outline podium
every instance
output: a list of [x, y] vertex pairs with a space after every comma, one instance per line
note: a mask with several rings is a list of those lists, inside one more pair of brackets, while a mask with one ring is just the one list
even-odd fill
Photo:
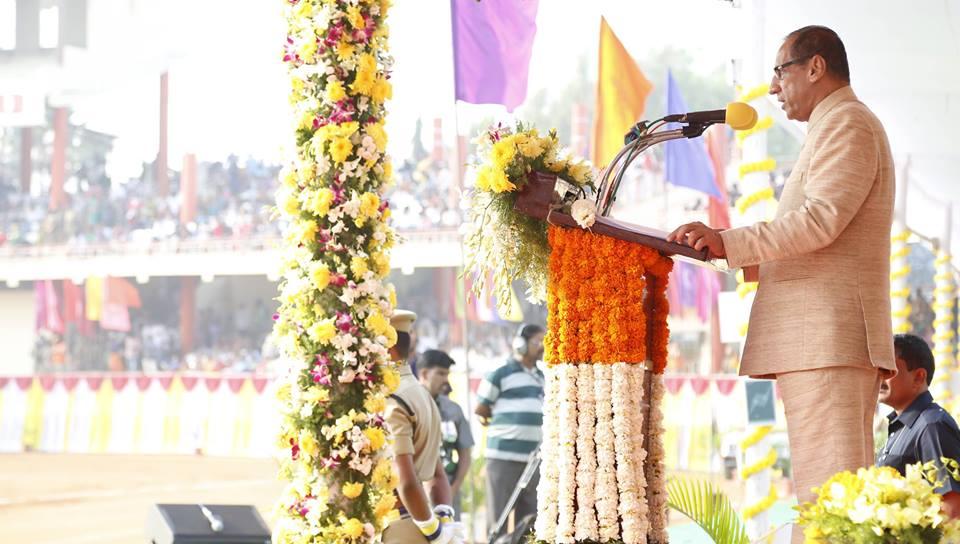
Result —
[[667, 283], [674, 256], [702, 263], [707, 260], [706, 252], [666, 241], [666, 233], [600, 216], [589, 229], [582, 229], [570, 215], [554, 210], [563, 199], [555, 176], [533, 171], [519, 193], [513, 210], [547, 222], [550, 251], [547, 300], [548, 329], [545, 341], [545, 360], [548, 364], [541, 455], [541, 473], [536, 528], [538, 541], [555, 542], [621, 540], [626, 543], [666, 543], [666, 494], [663, 459], [662, 373], [667, 363]]

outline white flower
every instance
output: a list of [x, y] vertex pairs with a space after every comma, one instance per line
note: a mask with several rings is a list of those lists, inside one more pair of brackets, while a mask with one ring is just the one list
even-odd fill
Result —
[[372, 468], [372, 460], [368, 457], [361, 459], [355, 457], [347, 464], [350, 468], [358, 471], [365, 475], [369, 475]]
[[580, 227], [585, 229], [590, 227], [595, 223], [596, 217], [596, 207], [594, 203], [587, 199], [577, 199], [571, 206], [571, 215]]
[[331, 340], [331, 344], [339, 350], [342, 351], [346, 351], [350, 347], [356, 344], [357, 340], [355, 337], [349, 334], [338, 334]]
[[301, 418], [305, 419], [311, 417], [313, 413], [315, 405], [311, 403], [305, 403], [299, 410], [299, 414]]
[[358, 193], [354, 193], [351, 199], [343, 204], [343, 212], [350, 216], [351, 218], [355, 218], [358, 216], [361, 204], [360, 200], [357, 194]]

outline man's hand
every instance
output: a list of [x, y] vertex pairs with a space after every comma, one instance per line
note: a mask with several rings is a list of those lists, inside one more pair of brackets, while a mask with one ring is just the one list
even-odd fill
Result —
[[726, 255], [722, 238], [719, 229], [713, 229], [700, 222], [695, 222], [682, 225], [668, 235], [667, 241], [674, 242], [692, 247], [698, 251], [707, 248], [709, 258], [724, 258]]
[[476, 406], [475, 413], [479, 419], [481, 424], [485, 426], [489, 424], [489, 419], [492, 417], [491, 406], [481, 403]]
[[440, 519], [441, 523], [449, 523], [454, 521], [455, 515], [455, 511], [450, 505], [441, 504], [434, 507], [433, 511], [436, 516]]

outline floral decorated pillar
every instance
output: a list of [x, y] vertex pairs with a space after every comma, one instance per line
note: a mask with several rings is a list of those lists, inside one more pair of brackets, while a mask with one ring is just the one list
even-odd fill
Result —
[[387, 222], [391, 211], [382, 196], [392, 176], [390, 160], [386, 155], [385, 102], [391, 94], [386, 18], [390, 1], [356, 2], [325, 0], [286, 0], [277, 4], [285, 9], [288, 33], [282, 60], [288, 65], [291, 84], [290, 101], [297, 123], [293, 130], [296, 153], [282, 173], [277, 197], [278, 213], [286, 224], [280, 271], [280, 305], [274, 332], [287, 367], [279, 380], [278, 393], [282, 415], [278, 446], [282, 447], [281, 474], [289, 483], [277, 505], [273, 543], [373, 543], [395, 513], [395, 477], [383, 415], [386, 395], [395, 389], [400, 379], [387, 351], [398, 339], [389, 321], [396, 303], [393, 287], [385, 280], [390, 268], [389, 254], [395, 235]]

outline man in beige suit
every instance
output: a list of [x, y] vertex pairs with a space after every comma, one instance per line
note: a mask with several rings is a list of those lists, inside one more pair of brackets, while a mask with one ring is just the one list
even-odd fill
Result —
[[[788, 118], [809, 123], [807, 138], [783, 191], [774, 220], [719, 232], [700, 223], [685, 224], [670, 234], [670, 239], [702, 249], [759, 279], [739, 374], [778, 380], [785, 408], [797, 494], [800, 503], [816, 499], [811, 490], [839, 471], [872, 465], [874, 451], [872, 425], [881, 379], [895, 372], [890, 310], [889, 257], [895, 188], [893, 160], [882, 124], [852, 91], [844, 45], [833, 30], [816, 26], [802, 28], [788, 35], [778, 52], [770, 91], [782, 104]], [[794, 527], [794, 542], [802, 542], [801, 529]]]

